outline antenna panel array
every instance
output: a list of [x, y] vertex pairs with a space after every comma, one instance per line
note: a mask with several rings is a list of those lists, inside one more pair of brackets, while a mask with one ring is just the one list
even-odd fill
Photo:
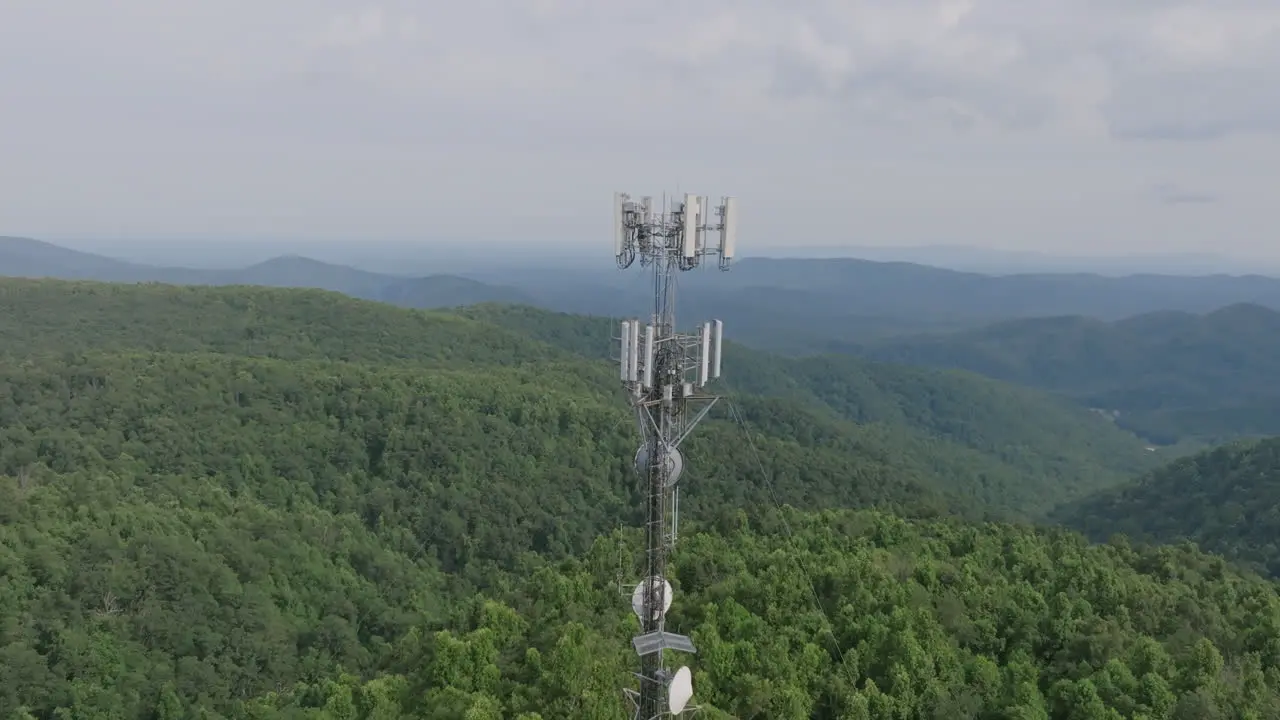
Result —
[[[736, 249], [737, 205], [734, 197], [722, 197], [719, 205], [713, 206], [710, 197], [686, 193], [671, 212], [655, 210], [652, 197], [646, 196], [636, 203], [627, 193], [615, 192], [614, 197], [614, 252], [619, 267], [629, 267], [638, 256], [645, 265], [659, 255], [667, 255], [674, 248], [682, 262], [678, 269], [687, 270], [699, 265], [704, 256], [717, 255], [721, 270], [728, 270]], [[707, 238], [711, 232], [718, 232], [718, 244], [712, 247]]]

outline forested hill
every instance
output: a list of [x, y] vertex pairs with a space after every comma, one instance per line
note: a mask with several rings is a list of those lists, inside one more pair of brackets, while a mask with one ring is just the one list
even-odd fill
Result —
[[1280, 391], [1273, 388], [1280, 348], [1280, 312], [1259, 305], [1237, 304], [1203, 315], [1174, 312], [1150, 313], [1111, 323], [1084, 317], [1065, 317], [1016, 320], [953, 334], [889, 341], [845, 350], [885, 361], [922, 366], [964, 369], [995, 378], [1066, 394], [1084, 405], [1115, 413], [1117, 422], [1163, 445], [1187, 441], [1213, 444], [1242, 437], [1280, 434]]
[[[858, 461], [899, 468], [898, 478], [912, 478], [963, 504], [1036, 515], [1053, 505], [1120, 482], [1156, 463], [1138, 440], [1092, 414], [1040, 393], [961, 374], [910, 370], [839, 357], [787, 360], [733, 346], [726, 354], [726, 383], [743, 418], [756, 430], [812, 448], [854, 454]], [[319, 291], [78, 283], [0, 280], [0, 336], [12, 338], [0, 353], [19, 355], [134, 349], [290, 359], [340, 359], [353, 362], [453, 368], [477, 373], [492, 365], [540, 368], [551, 362], [565, 377], [579, 373], [580, 392], [625, 418], [624, 401], [613, 391], [612, 368], [601, 360], [612, 348], [613, 322], [512, 307], [480, 308], [468, 314], [410, 311]], [[807, 488], [810, 505], [829, 495], [826, 483], [861, 486], [861, 473], [819, 482], [805, 466], [819, 467], [822, 452], [788, 476]], [[740, 432], [723, 413], [728, 434]]]
[[[864, 427], [913, 427], [1001, 459], [1033, 477], [1048, 474], [1056, 479], [1047, 486], [1031, 487], [991, 468], [986, 481], [1026, 499], [1026, 508], [1045, 508], [1083, 489], [1076, 478], [1093, 478], [1083, 483], [1111, 485], [1116, 469], [1126, 478], [1160, 464], [1162, 455], [1150, 452], [1133, 435], [1077, 405], [1039, 391], [985, 379], [967, 373], [922, 369], [867, 361], [843, 354], [793, 358], [773, 356], [728, 342], [721, 387], [762, 396], [795, 398]], [[588, 357], [607, 358], [615, 322], [606, 318], [589, 318], [526, 307], [488, 304], [459, 309], [458, 314], [534, 338]], [[964, 465], [957, 457], [947, 460], [953, 472]], [[1026, 492], [1050, 494], [1035, 502]]]
[[1210, 552], [1219, 553], [1280, 577], [1280, 437], [1266, 440], [1238, 442], [1179, 460], [1131, 483], [1062, 507], [1054, 515], [1054, 519], [1101, 539], [1119, 532], [1141, 541], [1168, 543], [1191, 540]]
[[[636, 532], [638, 499], [630, 463], [636, 443], [611, 365], [475, 318], [404, 310], [323, 292], [15, 281], [0, 283], [0, 718], [149, 720], [285, 719], [611, 720], [622, 715], [635, 622], [619, 582], [635, 581]], [[1053, 718], [1265, 718], [1280, 702], [1280, 599], [1274, 586], [1188, 548], [1088, 547], [1080, 536], [943, 516], [982, 514], [981, 498], [1011, 510], [1068, 486], [1050, 472], [1081, 472], [1079, 458], [1056, 466], [1031, 439], [1003, 450], [984, 419], [1059, 413], [1035, 393], [1002, 394], [997, 383], [929, 373], [886, 375], [868, 363], [863, 380], [824, 370], [798, 387], [787, 362], [760, 356], [755, 378], [735, 369], [770, 394], [734, 393], [748, 430], [722, 418], [702, 426], [689, 444], [680, 541], [671, 572], [679, 596], [670, 623], [693, 636], [696, 697], [711, 718]], [[875, 422], [853, 421], [875, 399], [900, 411]], [[1080, 447], [1078, 456], [1105, 467], [1099, 448]], [[1078, 492], [1100, 478], [1076, 474]]]

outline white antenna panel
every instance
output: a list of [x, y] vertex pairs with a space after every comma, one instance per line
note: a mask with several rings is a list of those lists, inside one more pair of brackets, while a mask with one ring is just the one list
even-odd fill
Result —
[[706, 226], [708, 222], [708, 217], [711, 213], [711, 207], [709, 197], [705, 196], [699, 199], [697, 226], [697, 248], [699, 253], [705, 251], [707, 242], [707, 236]]
[[672, 714], [681, 714], [693, 696], [692, 677], [690, 669], [686, 666], [678, 669], [674, 675], [668, 687], [668, 708]]
[[[665, 613], [671, 608], [673, 597], [673, 590], [670, 584], [665, 579], [653, 578], [656, 586], [654, 589], [655, 595], [660, 593], [662, 609], [653, 613], [655, 619], [661, 614]], [[649, 583], [648, 581], [641, 581], [634, 590], [632, 597], [632, 608], [635, 615], [639, 618], [643, 618], [644, 599]]]
[[643, 196], [641, 202], [642, 214], [644, 223], [648, 223], [652, 222], [653, 214], [653, 198], [649, 196]]
[[721, 377], [722, 357], [723, 323], [721, 320], [714, 320], [713, 343], [713, 356], [714, 354], [712, 373], [712, 378], [717, 378]]
[[630, 343], [629, 358], [629, 380], [633, 382], [637, 381], [638, 377], [639, 347], [639, 321], [632, 321], [629, 328], [630, 332], [629, 343]]
[[614, 192], [614, 222], [615, 256], [621, 256], [625, 247], [626, 235], [626, 231], [624, 223], [624, 207], [627, 197], [624, 193]]
[[644, 365], [643, 376], [643, 386], [647, 389], [652, 387], [653, 383], [655, 348], [655, 328], [652, 324], [646, 325], [645, 336]]
[[703, 323], [701, 330], [701, 341], [700, 364], [699, 385], [704, 386], [708, 383], [711, 358], [711, 323]]
[[720, 253], [722, 258], [726, 260], [732, 259], [736, 250], [736, 236], [738, 220], [736, 198], [726, 196], [724, 204], [724, 213], [721, 231], [721, 242]]
[[691, 194], [686, 194], [683, 209], [683, 222], [682, 226], [683, 236], [683, 255], [687, 260], [696, 257], [697, 232], [697, 225], [699, 198]]
[[631, 334], [630, 327], [631, 323], [628, 321], [621, 321], [621, 328], [620, 374], [621, 381], [625, 381], [629, 380]]

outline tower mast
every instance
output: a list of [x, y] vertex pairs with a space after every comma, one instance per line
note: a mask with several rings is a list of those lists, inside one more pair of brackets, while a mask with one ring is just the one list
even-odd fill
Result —
[[[680, 273], [702, 266], [704, 259], [716, 256], [720, 270], [728, 270], [735, 253], [737, 222], [736, 199], [726, 196], [714, 209], [707, 198], [688, 194], [671, 210], [654, 208], [651, 196], [634, 202], [628, 194], [614, 193], [615, 255], [619, 268], [629, 268], [637, 261], [653, 275], [653, 308], [646, 322], [636, 319], [621, 321], [620, 378], [628, 393], [642, 440], [635, 462], [645, 506], [646, 573], [631, 597], [642, 630], [631, 642], [641, 661], [638, 690], [624, 690], [635, 706], [634, 720], [655, 720], [682, 713], [692, 695], [691, 673], [685, 666], [672, 673], [666, 669], [664, 651], [697, 652], [689, 637], [666, 631], [666, 614], [672, 602], [672, 589], [666, 578], [667, 562], [678, 533], [679, 495], [678, 482], [684, 465], [679, 446], [719, 398], [704, 391], [709, 382], [720, 376], [723, 324], [718, 320], [702, 323], [696, 333], [679, 333], [676, 324], [677, 279]], [[719, 233], [715, 247], [706, 242], [709, 232]]]

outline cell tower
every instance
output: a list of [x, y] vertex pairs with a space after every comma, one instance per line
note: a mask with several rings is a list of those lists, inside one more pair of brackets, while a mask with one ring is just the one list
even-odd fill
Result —
[[[720, 270], [728, 270], [735, 253], [737, 222], [736, 199], [727, 196], [714, 209], [707, 198], [688, 194], [671, 209], [655, 208], [651, 196], [636, 202], [624, 193], [614, 193], [615, 254], [619, 268], [629, 268], [637, 259], [653, 273], [653, 308], [647, 323], [637, 319], [621, 321], [620, 378], [629, 395], [642, 440], [634, 462], [645, 497], [646, 573], [632, 595], [632, 607], [640, 622], [641, 631], [631, 642], [641, 661], [638, 690], [624, 690], [635, 706], [634, 720], [653, 720], [683, 713], [693, 693], [691, 673], [687, 666], [670, 673], [664, 663], [664, 651], [697, 653], [690, 638], [666, 630], [666, 614], [672, 604], [672, 589], [665, 577], [668, 558], [677, 538], [679, 510], [679, 481], [684, 462], [678, 447], [720, 398], [705, 391], [707, 384], [721, 375], [723, 322], [716, 320], [701, 324], [696, 333], [677, 333], [675, 313], [678, 273], [700, 267], [704, 258], [717, 255]], [[707, 235], [718, 231], [718, 245], [708, 246]]]

